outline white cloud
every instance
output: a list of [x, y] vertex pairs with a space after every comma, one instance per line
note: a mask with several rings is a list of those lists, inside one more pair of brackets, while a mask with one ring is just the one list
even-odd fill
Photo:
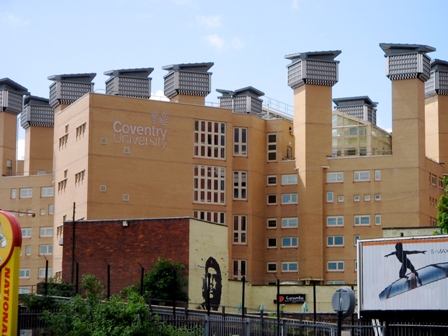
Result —
[[221, 37], [216, 34], [211, 34], [213, 35], [208, 35], [206, 38], [206, 40], [209, 44], [217, 49], [222, 50], [224, 46], [224, 41]]
[[298, 10], [299, 8], [299, 0], [293, 0], [292, 3], [292, 7], [294, 10]]
[[18, 160], [22, 160], [24, 159], [25, 151], [25, 139], [18, 139], [17, 144], [17, 158]]
[[2, 22], [9, 26], [25, 26], [29, 24], [29, 21], [25, 20], [10, 13], [0, 13], [0, 22]]
[[159, 90], [161, 89], [157, 90], [155, 94], [153, 93], [151, 93], [151, 95], [150, 99], [152, 100], [169, 101], [169, 100], [164, 94], [163, 90]]
[[201, 26], [209, 28], [217, 28], [221, 26], [221, 17], [219, 16], [198, 16], [197, 19], [198, 24]]

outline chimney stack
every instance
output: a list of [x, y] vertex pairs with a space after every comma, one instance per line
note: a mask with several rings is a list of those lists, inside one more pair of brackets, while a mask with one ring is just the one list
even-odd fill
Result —
[[131, 69], [111, 70], [103, 73], [111, 77], [106, 81], [106, 94], [137, 98], [148, 99], [151, 97], [151, 78], [147, 78], [155, 68], [140, 68], [136, 69]]
[[259, 97], [264, 95], [265, 93], [250, 86], [234, 91], [217, 89], [219, 90], [216, 91], [222, 94], [222, 96], [217, 98], [220, 100], [220, 107], [232, 109], [233, 113], [253, 114], [257, 115], [261, 115], [262, 111], [262, 101]]
[[49, 76], [48, 79], [55, 82], [50, 87], [50, 96], [49, 103], [52, 108], [60, 107], [61, 110], [67, 105], [71, 104], [87, 93], [93, 92], [94, 87], [93, 78], [97, 75], [94, 73], [88, 73], [84, 74], [66, 74]]

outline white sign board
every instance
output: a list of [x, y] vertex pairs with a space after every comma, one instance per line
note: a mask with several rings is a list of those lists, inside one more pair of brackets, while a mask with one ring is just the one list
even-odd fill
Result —
[[396, 310], [448, 310], [448, 236], [428, 236], [430, 237], [407, 238], [368, 240], [358, 241], [358, 299], [359, 311]]

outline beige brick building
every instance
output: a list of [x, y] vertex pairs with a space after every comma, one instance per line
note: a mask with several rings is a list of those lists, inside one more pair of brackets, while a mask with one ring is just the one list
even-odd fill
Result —
[[[243, 274], [253, 284], [274, 283], [278, 277], [282, 282], [305, 283], [312, 281], [333, 284], [356, 282], [356, 239], [382, 237], [384, 228], [435, 227], [436, 203], [443, 190], [442, 176], [448, 172], [445, 166], [448, 151], [443, 145], [448, 142], [448, 63], [438, 60], [431, 62], [428, 54], [433, 48], [420, 45], [380, 44], [387, 58], [387, 74], [392, 82], [393, 136], [375, 125], [376, 104], [367, 97], [351, 97], [333, 100], [332, 87], [338, 80], [338, 51], [300, 53], [288, 55], [288, 84], [294, 91], [294, 113], [286, 114], [263, 105], [263, 92], [251, 87], [233, 91], [220, 89], [219, 108], [204, 103], [210, 89], [212, 63], [166, 65], [165, 94], [170, 101], [150, 100], [151, 68], [107, 71], [110, 78], [106, 83], [106, 94], [93, 93], [93, 74], [59, 75], [49, 77], [52, 82], [49, 100], [27, 98], [20, 122], [26, 129], [26, 155], [23, 164], [24, 176], [15, 176], [15, 142], [12, 135], [1, 143], [2, 179], [0, 197], [10, 209], [29, 209], [37, 213], [35, 218], [23, 216], [22, 226], [33, 226], [32, 244], [37, 227], [53, 226], [52, 271], [55, 276], [61, 276], [63, 239], [62, 222], [76, 219], [161, 218], [187, 216], [228, 225], [228, 278], [239, 280]], [[10, 112], [6, 107], [0, 112], [2, 132], [15, 129], [17, 110]], [[28, 200], [10, 197], [12, 189], [33, 187], [33, 197]], [[25, 287], [37, 279], [23, 256], [23, 268], [29, 267], [31, 276], [22, 280]], [[25, 88], [6, 86], [3, 90], [26, 95]], [[39, 211], [54, 204], [54, 213], [39, 216]], [[45, 198], [47, 187], [54, 187], [54, 197]], [[41, 268], [43, 258], [36, 255], [36, 268]], [[8, 168], [7, 160], [13, 160], [13, 167]]]

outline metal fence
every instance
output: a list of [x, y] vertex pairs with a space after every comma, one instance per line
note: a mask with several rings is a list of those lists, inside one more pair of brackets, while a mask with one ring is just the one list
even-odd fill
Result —
[[[161, 325], [170, 325], [176, 328], [180, 328], [184, 331], [190, 331], [192, 336], [308, 336], [336, 336], [338, 332], [337, 323], [333, 321], [327, 322], [296, 319], [269, 317], [258, 314], [237, 315], [214, 312], [207, 313], [207, 311], [191, 309], [156, 306], [149, 306], [153, 315]], [[390, 323], [387, 327], [373, 320], [361, 320], [345, 319], [342, 328], [341, 336], [378, 336], [382, 335], [393, 336], [431, 336], [448, 335], [448, 324], [442, 324]], [[41, 331], [45, 326], [41, 319], [42, 311], [20, 311], [18, 320], [20, 335], [27, 336], [39, 336]]]

